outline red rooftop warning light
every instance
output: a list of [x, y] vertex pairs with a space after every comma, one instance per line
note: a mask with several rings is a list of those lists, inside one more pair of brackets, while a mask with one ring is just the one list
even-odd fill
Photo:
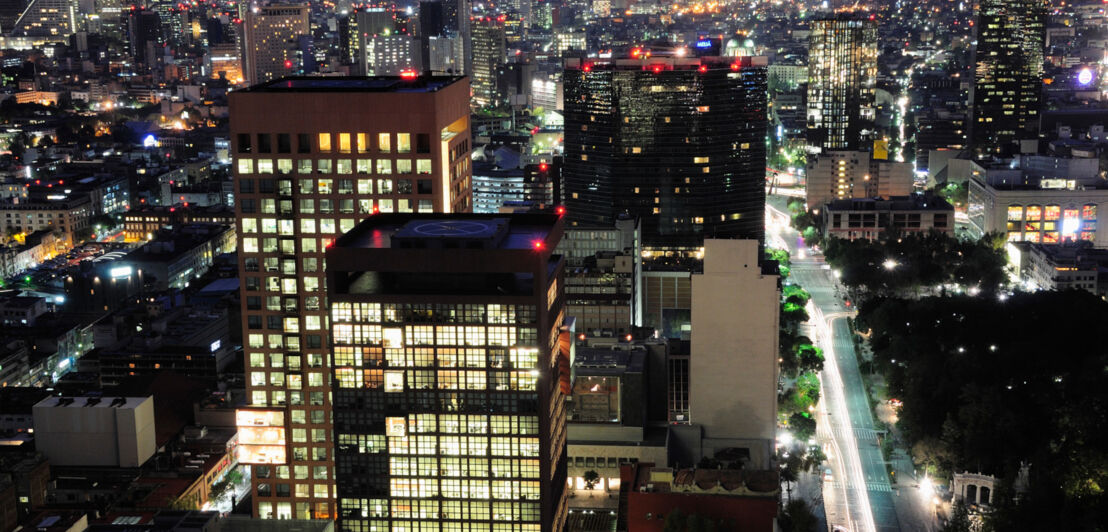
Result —
[[543, 162], [539, 164], [539, 170], [543, 172], [547, 171], [548, 169], [548, 164], [544, 162]]
[[707, 73], [708, 71], [708, 66], [703, 64], [698, 67], [698, 71], [701, 73]]
[[291, 69], [293, 66], [293, 64], [291, 60], [285, 60], [284, 63], [284, 67], [287, 69]]
[[400, 73], [400, 78], [407, 80], [413, 80], [418, 77], [418, 73], [413, 70], [405, 70]]
[[652, 66], [652, 72], [656, 74], [657, 74], [661, 73], [663, 69], [663, 65], [657, 65], [657, 64]]
[[537, 240], [539, 239], [532, 241], [532, 245], [534, 249], [539, 250], [541, 250], [545, 248], [545, 242], [542, 240]]
[[740, 70], [741, 66], [739, 63], [732, 63], [730, 66], [730, 67], [732, 71], [736, 71]]
[[567, 209], [563, 206], [557, 206], [555, 209], [555, 213], [560, 216], [565, 214]]
[[592, 65], [590, 64], [585, 64], [583, 67], [583, 71], [587, 73], [587, 72], [591, 72], [592, 68]]

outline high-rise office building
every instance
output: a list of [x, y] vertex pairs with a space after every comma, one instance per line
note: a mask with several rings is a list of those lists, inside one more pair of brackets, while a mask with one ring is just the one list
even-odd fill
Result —
[[234, 156], [235, 201], [243, 303], [242, 316], [249, 406], [238, 413], [240, 463], [251, 465], [254, 514], [263, 518], [331, 518], [335, 515], [329, 336], [324, 276], [324, 251], [341, 235], [375, 212], [468, 212], [470, 208], [469, 88], [463, 77], [381, 78], [347, 77], [292, 77], [229, 93], [231, 143]]
[[332, 346], [339, 530], [422, 530], [552, 532], [563, 530], [567, 507], [565, 394], [569, 391], [571, 331], [565, 326], [564, 258], [553, 253], [564, 231], [561, 218], [552, 214], [477, 215], [374, 215], [338, 240], [326, 255]]
[[1042, 87], [1044, 67], [1044, 48], [1046, 20], [1045, 3], [1039, 0], [981, 0], [976, 22], [977, 44], [974, 53], [975, 71], [970, 100], [972, 104], [970, 128], [971, 146], [976, 156], [1007, 155], [1017, 151], [1013, 143], [1020, 140], [1037, 138], [1042, 101]]
[[78, 8], [76, 0], [29, 0], [11, 29], [3, 29], [12, 36], [41, 38], [47, 42], [63, 42], [68, 40], [68, 36], [77, 31], [77, 14]]
[[243, 56], [245, 80], [250, 84], [264, 83], [285, 76], [300, 73], [302, 68], [299, 36], [310, 35], [309, 16], [310, 8], [308, 4], [272, 4], [247, 11], [243, 26], [244, 38], [244, 51]]
[[812, 21], [809, 45], [807, 121], [807, 143], [815, 151], [868, 149], [867, 143], [871, 141], [875, 117], [875, 94], [877, 73], [878, 35], [876, 21], [845, 16]]
[[128, 41], [130, 54], [135, 62], [149, 68], [153, 67], [157, 59], [157, 53], [160, 49], [159, 43], [162, 42], [161, 25], [161, 19], [156, 12], [141, 8], [130, 11], [128, 18]]
[[472, 67], [471, 76], [473, 88], [472, 104], [476, 109], [495, 107], [500, 104], [501, 99], [498, 93], [497, 79], [500, 68], [506, 61], [506, 47], [504, 22], [502, 18], [484, 17], [474, 21], [471, 29], [472, 35]]
[[611, 225], [623, 213], [642, 218], [642, 237], [645, 248], [694, 250], [700, 247], [704, 238], [763, 238], [765, 201], [766, 61], [765, 57], [648, 57], [641, 53], [638, 58], [616, 59], [604, 62], [575, 58], [566, 59], [564, 78], [565, 156], [562, 174], [567, 217], [572, 225]]
[[361, 51], [359, 60], [361, 71], [371, 76], [394, 76], [409, 72], [422, 72], [422, 64], [420, 56], [420, 44], [418, 39], [406, 34], [396, 34], [394, 35], [379, 35], [365, 38], [362, 42], [365, 48]]

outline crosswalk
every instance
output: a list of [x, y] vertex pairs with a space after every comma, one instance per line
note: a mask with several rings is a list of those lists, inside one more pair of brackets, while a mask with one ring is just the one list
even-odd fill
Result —
[[[875, 481], [866, 483], [866, 490], [872, 492], [893, 492], [892, 486], [887, 482]], [[838, 490], [844, 488], [848, 490], [852, 490], [856, 487], [851, 483], [847, 483], [844, 487], [842, 481], [824, 481], [824, 489]]]

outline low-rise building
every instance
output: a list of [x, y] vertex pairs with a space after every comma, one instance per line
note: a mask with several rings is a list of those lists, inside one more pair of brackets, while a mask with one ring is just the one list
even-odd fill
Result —
[[155, 290], [178, 289], [187, 287], [190, 281], [205, 274], [213, 263], [214, 257], [222, 253], [233, 251], [235, 247], [235, 234], [233, 226], [227, 225], [194, 223], [159, 232], [151, 241], [120, 259], [120, 263], [130, 265], [134, 270], [143, 272], [144, 281]]
[[48, 397], [33, 407], [36, 448], [56, 466], [102, 466], [122, 468], [140, 467], [155, 453], [155, 422], [153, 397]]
[[1101, 231], [1098, 210], [1108, 207], [1108, 187], [1098, 188], [1075, 186], [1071, 188], [1044, 188], [1040, 186], [991, 184], [975, 178], [969, 181], [968, 200], [969, 233], [975, 237], [994, 232], [1004, 234], [1009, 242], [1025, 242], [1055, 244], [1071, 241], [1087, 241], [1097, 248], [1108, 248], [1108, 230]]
[[1031, 287], [1044, 290], [1066, 290], [1071, 289], [1084, 290], [1097, 295], [1103, 295], [1105, 290], [1099, 280], [1102, 272], [1108, 273], [1108, 249], [1097, 249], [1083, 243], [1069, 243], [1060, 245], [1030, 244], [1026, 250], [1026, 263], [1020, 275]]
[[4, 229], [10, 233], [31, 233], [45, 229], [59, 231], [70, 245], [84, 239], [90, 226], [90, 220], [94, 213], [92, 205], [88, 197], [78, 196], [55, 200], [47, 198], [42, 200], [13, 198], [0, 202], [0, 220], [3, 224]]
[[891, 229], [904, 233], [925, 233], [932, 230], [953, 235], [954, 227], [954, 207], [942, 198], [933, 195], [913, 194], [907, 196], [891, 197], [887, 199], [876, 198], [835, 200], [825, 205], [821, 211], [824, 237], [835, 237], [849, 240], [862, 239], [873, 240]]
[[235, 222], [234, 209], [223, 205], [204, 207], [192, 205], [186, 206], [182, 203], [170, 206], [145, 206], [131, 210], [124, 214], [124, 234], [126, 242], [138, 242], [152, 239], [156, 233], [164, 228], [194, 223], [211, 223], [234, 226]]
[[657, 467], [646, 462], [621, 467], [621, 483], [626, 486], [627, 502], [621, 521], [627, 523], [627, 530], [654, 532], [668, 531], [666, 516], [679, 509], [685, 516], [695, 515], [712, 523], [717, 530], [776, 530], [777, 502], [780, 492], [779, 473], [768, 469], [677, 469]]
[[[572, 398], [567, 405], [568, 433], [568, 472], [571, 494], [570, 507], [617, 509], [620, 487], [620, 466], [640, 462], [668, 464], [668, 429], [666, 425], [666, 400], [664, 395], [650, 392], [665, 387], [666, 343], [654, 340], [645, 343], [613, 342], [604, 346], [577, 346], [574, 367], [575, 378]], [[597, 473], [595, 483], [589, 479], [591, 471]]]

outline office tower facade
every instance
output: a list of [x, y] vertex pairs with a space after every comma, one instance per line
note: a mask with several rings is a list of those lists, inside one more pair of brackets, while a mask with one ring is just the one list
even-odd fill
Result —
[[565, 395], [569, 390], [571, 332], [564, 325], [564, 258], [553, 253], [564, 231], [561, 219], [555, 214], [479, 215], [392, 215], [373, 216], [342, 237], [327, 253], [333, 348], [336, 452], [340, 531], [417, 530], [555, 532], [563, 529], [567, 508]]
[[406, 34], [380, 35], [365, 38], [363, 42], [365, 47], [361, 55], [361, 70], [371, 76], [394, 76], [409, 72], [415, 73], [422, 71], [422, 63], [420, 59], [420, 51], [419, 40]]
[[765, 201], [766, 61], [764, 57], [725, 58], [721, 57], [678, 58], [654, 57], [621, 59], [604, 62], [574, 58], [566, 59], [564, 78], [565, 158], [562, 171], [567, 218], [573, 226], [592, 225], [611, 226], [622, 213], [641, 218], [644, 247], [653, 249], [696, 250], [705, 238], [748, 238], [762, 241]]
[[68, 36], [77, 31], [77, 14], [78, 8], [76, 0], [30, 0], [19, 16], [10, 30], [4, 29], [13, 36], [42, 38], [47, 42], [62, 42], [68, 40]]
[[239, 463], [251, 465], [254, 515], [264, 518], [333, 518], [335, 514], [329, 337], [324, 276], [324, 251], [341, 235], [375, 212], [467, 212], [469, 208], [469, 88], [464, 78], [297, 78], [287, 78], [230, 93], [229, 100], [242, 290], [244, 343], [249, 407], [239, 411]]
[[153, 66], [157, 60], [159, 45], [162, 40], [160, 18], [156, 12], [140, 8], [130, 12], [128, 16], [128, 41], [130, 54], [135, 62], [149, 68]]
[[298, 73], [302, 70], [299, 36], [310, 35], [309, 16], [310, 8], [308, 4], [272, 4], [247, 11], [243, 24], [244, 40], [244, 71], [247, 83], [251, 85], [268, 82], [281, 77]]
[[495, 107], [499, 104], [501, 99], [498, 94], [497, 79], [499, 70], [506, 62], [506, 47], [504, 21], [498, 18], [484, 17], [474, 21], [471, 29], [472, 35], [472, 69], [471, 76], [473, 89], [472, 105], [476, 109]]
[[970, 99], [972, 103], [970, 128], [971, 146], [976, 156], [981, 157], [992, 155], [1002, 156], [1018, 153], [1012, 143], [1021, 140], [1037, 138], [1042, 104], [1042, 87], [1044, 67], [1044, 48], [1046, 21], [1045, 4], [1038, 0], [982, 0], [979, 5], [976, 29], [977, 43], [974, 53], [975, 73]]
[[813, 151], [868, 149], [867, 143], [871, 141], [875, 117], [875, 93], [877, 73], [877, 26], [874, 20], [840, 17], [812, 21], [809, 46], [807, 121], [807, 143]]

